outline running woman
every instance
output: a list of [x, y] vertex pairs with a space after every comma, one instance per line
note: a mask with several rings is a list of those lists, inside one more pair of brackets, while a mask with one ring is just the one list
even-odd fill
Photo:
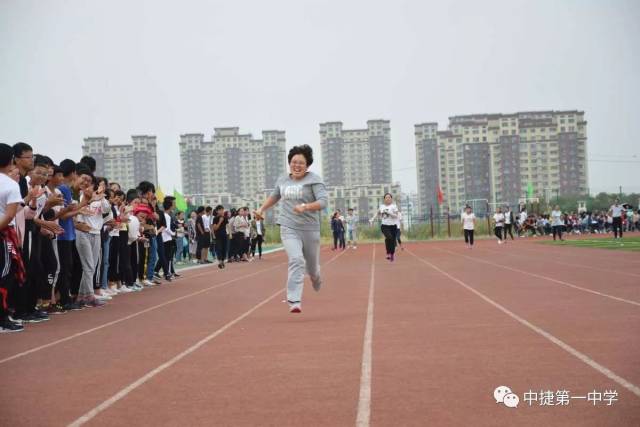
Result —
[[308, 145], [294, 146], [288, 153], [290, 173], [279, 178], [272, 193], [255, 213], [256, 218], [262, 220], [264, 216], [264, 212], [280, 201], [282, 202], [277, 222], [280, 227], [281, 239], [289, 259], [288, 266], [287, 299], [291, 313], [300, 313], [305, 270], [309, 274], [314, 290], [319, 291], [321, 287], [320, 265], [319, 261], [320, 245], [320, 211], [326, 207], [328, 198], [325, 186], [320, 176], [307, 170], [313, 163], [313, 151]]
[[556, 234], [561, 242], [563, 240], [562, 235], [563, 221], [562, 217], [562, 213], [559, 206], [555, 204], [555, 206], [551, 213], [551, 222], [553, 238], [554, 242], [556, 239]]
[[498, 206], [497, 211], [494, 215], [494, 233], [498, 240], [498, 244], [502, 244], [503, 242], [502, 238], [503, 234], [503, 229], [505, 221], [505, 217], [500, 207]]
[[380, 205], [378, 210], [372, 219], [370, 219], [370, 223], [372, 224], [376, 218], [381, 217], [381, 231], [385, 237], [386, 259], [394, 262], [396, 239], [397, 241], [396, 226], [396, 221], [399, 211], [393, 200], [393, 196], [389, 193], [384, 194], [384, 203]]
[[476, 220], [475, 214], [472, 212], [472, 208], [470, 206], [466, 206], [464, 211], [461, 215], [461, 219], [463, 226], [463, 230], [466, 247], [469, 249], [472, 249], [474, 242], [474, 232]]

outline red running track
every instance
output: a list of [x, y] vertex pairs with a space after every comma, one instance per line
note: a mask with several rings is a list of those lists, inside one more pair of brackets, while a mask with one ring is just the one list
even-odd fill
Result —
[[[319, 294], [306, 285], [302, 314], [290, 314], [283, 302], [287, 257], [277, 252], [258, 262], [231, 265], [223, 272], [214, 267], [192, 270], [176, 283], [117, 297], [107, 307], [58, 316], [46, 323], [27, 326], [25, 333], [0, 335], [0, 424], [10, 426], [119, 425], [202, 425], [425, 426], [564, 425], [640, 426], [640, 282], [636, 256], [624, 255], [580, 248], [545, 248], [529, 241], [518, 241], [501, 246], [485, 239], [468, 251], [461, 242], [409, 243], [393, 264], [384, 259], [384, 245], [366, 245], [344, 252], [322, 251], [324, 285]], [[542, 406], [522, 400], [528, 390], [567, 390], [576, 398], [593, 391], [617, 390], [617, 400], [610, 405], [572, 398], [568, 405]], [[501, 384], [510, 387], [521, 399], [517, 409], [496, 404], [492, 391]], [[602, 263], [592, 263], [594, 252]]]

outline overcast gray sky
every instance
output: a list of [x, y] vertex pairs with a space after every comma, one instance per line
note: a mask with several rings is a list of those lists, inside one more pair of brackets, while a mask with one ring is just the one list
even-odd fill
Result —
[[325, 1], [54, 1], [0, 0], [0, 141], [12, 144], [23, 140], [58, 161], [66, 157], [79, 159], [84, 136], [108, 136], [112, 144], [130, 143], [130, 134], [157, 134], [160, 183], [165, 191], [180, 189], [178, 134], [198, 131], [210, 137], [214, 127], [236, 126], [259, 137], [261, 129], [285, 129], [289, 146], [307, 142], [319, 151], [319, 122], [341, 120], [349, 128], [364, 128], [367, 118], [391, 119], [394, 180], [400, 181], [404, 190], [416, 191], [413, 124], [437, 120], [444, 129], [450, 115], [547, 109], [584, 109], [588, 123], [589, 178], [591, 190], [639, 191], [640, 141], [639, 98], [640, 1], [372, 1], [329, 0]]

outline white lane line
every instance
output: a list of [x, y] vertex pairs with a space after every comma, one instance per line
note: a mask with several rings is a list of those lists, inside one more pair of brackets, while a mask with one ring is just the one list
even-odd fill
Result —
[[485, 260], [464, 255], [440, 248], [437, 248], [437, 250], [451, 254], [457, 257], [462, 257], [481, 263], [524, 274], [559, 284], [585, 292], [593, 294], [628, 304], [640, 306], [640, 302], [634, 301], [604, 293], [576, 285], [550, 277], [526, 271], [502, 265]]
[[[556, 264], [576, 267], [594, 270], [595, 271], [600, 271], [612, 274], [617, 274], [630, 276], [635, 277], [640, 277], [640, 274], [632, 273], [624, 271], [620, 271], [595, 267], [587, 265], [581, 264], [569, 263], [565, 261], [558, 261], [554, 259], [545, 258], [545, 262], [552, 262]], [[505, 254], [508, 256], [524, 259], [528, 259], [527, 255], [520, 255], [512, 253], [499, 251], [498, 250], [482, 247], [481, 250], [485, 250], [490, 252], [497, 253]], [[532, 252], [535, 252], [540, 255], [546, 254], [549, 252], [528, 249]], [[518, 251], [522, 249], [521, 247], [518, 247]]]
[[356, 426], [361, 427], [365, 427], [370, 425], [371, 400], [371, 381], [372, 359], [372, 342], [373, 326], [374, 304], [375, 268], [375, 253], [376, 246], [374, 245], [372, 253], [370, 282], [365, 330], [363, 345], [363, 351], [361, 367], [360, 389], [356, 422]]
[[[81, 426], [125, 397], [133, 391], [144, 384], [157, 375], [170, 367], [185, 357], [194, 352], [248, 316], [280, 294], [285, 291], [279, 290], [268, 297], [238, 317], [223, 326], [166, 362], [157, 367], [127, 386], [71, 423], [70, 422], [69, 427], [74, 427]], [[341, 252], [330, 259], [324, 265], [330, 263], [347, 252]]]
[[235, 319], [229, 322], [222, 327], [171, 359], [146, 374], [137, 380], [127, 386], [94, 408], [77, 419], [68, 426], [72, 427], [81, 426], [92, 419], [97, 415], [110, 407], [117, 402], [161, 372], [170, 367], [185, 357], [194, 352], [204, 345], [218, 336], [234, 325], [242, 320], [284, 291], [279, 290], [256, 305]]
[[623, 378], [604, 366], [598, 363], [592, 359], [548, 332], [524, 319], [462, 281], [454, 277], [445, 271], [433, 264], [425, 260], [409, 250], [409, 253], [422, 262], [465, 288], [518, 322], [550, 341], [577, 358], [589, 366], [630, 391], [638, 397], [640, 397], [640, 387]]
[[[272, 267], [235, 278], [216, 285], [211, 286], [165, 302], [114, 320], [93, 328], [88, 329], [71, 335], [30, 349], [13, 355], [0, 360], [0, 364], [2, 364], [39, 351], [71, 340], [91, 333], [114, 325], [139, 316], [177, 302], [223, 286], [260, 274], [270, 271], [281, 266], [286, 263], [280, 263]], [[189, 279], [196, 277], [200, 275], [190, 276]]]
[[[570, 246], [571, 248], [584, 249], [584, 248], [593, 250], [593, 251], [584, 251], [582, 255], [575, 252], [569, 252], [566, 250], [568, 245], [566, 246], [550, 245], [543, 245], [543, 240], [540, 241], [532, 241], [526, 245], [530, 245], [532, 247], [522, 248], [526, 250], [535, 251], [533, 247], [538, 245], [543, 246], [548, 250], [562, 256], [583, 258], [588, 252], [592, 252], [593, 255], [603, 254], [602, 255], [608, 254], [612, 255], [603, 260], [605, 262], [613, 261], [613, 260], [625, 263], [638, 264], [640, 261], [636, 259], [631, 259], [632, 254], [628, 257], [623, 255], [633, 253], [629, 252], [609, 249], [600, 247], [584, 246]], [[594, 250], [597, 253], [593, 254]], [[617, 255], [617, 257], [612, 256]]]

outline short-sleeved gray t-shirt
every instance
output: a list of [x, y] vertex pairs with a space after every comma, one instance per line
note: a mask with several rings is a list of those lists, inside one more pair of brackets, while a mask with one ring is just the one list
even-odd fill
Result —
[[290, 175], [283, 176], [278, 179], [271, 196], [277, 198], [280, 202], [280, 212], [277, 221], [279, 225], [294, 229], [309, 231], [320, 230], [320, 211], [307, 211], [301, 214], [294, 212], [294, 207], [299, 204], [304, 203], [308, 204], [318, 201], [323, 209], [326, 207], [328, 199], [326, 189], [321, 177], [312, 172], [308, 172], [302, 179], [298, 180], [293, 179]]

